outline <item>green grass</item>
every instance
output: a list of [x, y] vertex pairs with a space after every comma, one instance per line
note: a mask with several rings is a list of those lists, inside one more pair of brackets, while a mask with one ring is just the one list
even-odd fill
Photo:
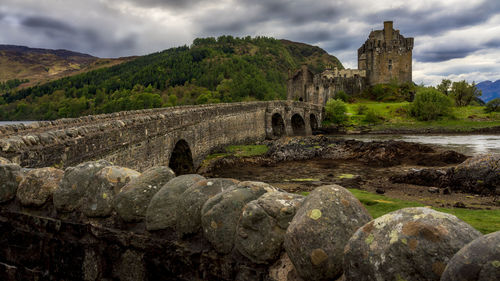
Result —
[[[500, 126], [500, 113], [484, 113], [484, 107], [478, 106], [454, 107], [451, 116], [445, 117], [435, 121], [419, 121], [407, 115], [407, 108], [410, 102], [377, 102], [361, 100], [355, 103], [347, 104], [347, 111], [350, 117], [349, 122], [351, 126], [371, 126], [372, 130], [401, 129], [425, 129], [450, 130], [460, 132], [465, 132], [488, 127]], [[374, 124], [365, 120], [367, 110], [371, 111], [383, 119], [380, 123]], [[366, 106], [365, 114], [358, 114], [358, 110], [359, 106]]]
[[263, 155], [268, 152], [268, 147], [265, 145], [231, 145], [227, 147], [226, 148], [226, 152], [227, 152], [232, 155], [239, 157], [249, 157]]
[[[366, 208], [373, 218], [376, 218], [388, 213], [404, 208], [413, 207], [422, 207], [426, 205], [417, 202], [408, 201], [392, 198], [381, 195], [371, 193], [366, 191], [355, 189], [348, 189]], [[484, 234], [494, 232], [500, 230], [500, 210], [475, 210], [455, 208], [432, 208], [436, 210], [454, 215], [466, 222]], [[301, 192], [300, 194], [307, 196], [309, 192]]]

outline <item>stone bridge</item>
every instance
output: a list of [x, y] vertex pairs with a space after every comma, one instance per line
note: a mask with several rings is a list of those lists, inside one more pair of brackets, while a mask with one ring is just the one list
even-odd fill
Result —
[[0, 127], [0, 156], [26, 167], [44, 167], [48, 166], [67, 167], [89, 160], [106, 159], [116, 164], [141, 171], [152, 166], [168, 165], [178, 174], [193, 173], [209, 153], [230, 144], [244, 143], [284, 136], [301, 135], [310, 135], [314, 129], [318, 128], [322, 119], [322, 106], [302, 102], [288, 101], [271, 101], [269, 102], [253, 102], [174, 107], [123, 112], [52, 121], [37, 122], [26, 125], [12, 125]]

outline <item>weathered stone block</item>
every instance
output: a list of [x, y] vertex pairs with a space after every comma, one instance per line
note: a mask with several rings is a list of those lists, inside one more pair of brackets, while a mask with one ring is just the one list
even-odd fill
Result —
[[39, 207], [45, 204], [49, 200], [51, 200], [54, 192], [59, 186], [64, 174], [64, 171], [54, 168], [42, 168], [38, 169], [34, 169], [29, 171], [19, 185], [17, 192], [17, 197], [20, 203], [24, 206], [28, 206]]
[[342, 273], [343, 250], [345, 245], [353, 233], [361, 226], [371, 220], [371, 216], [360, 202], [346, 189], [338, 185], [318, 186], [305, 200], [290, 224], [285, 235], [284, 246], [299, 275], [306, 280], [322, 280], [338, 278]]
[[175, 177], [174, 172], [169, 168], [165, 166], [157, 166], [147, 170], [122, 188], [121, 192], [117, 194], [113, 202], [114, 209], [121, 218], [126, 222], [135, 222], [143, 220], [145, 217], [147, 208], [153, 196], [159, 191], [162, 186]]
[[345, 247], [344, 264], [344, 272], [346, 281], [381, 280], [435, 280], [439, 280], [450, 258], [465, 245], [474, 239], [482, 236], [479, 232], [466, 223], [452, 215], [435, 211], [429, 208], [417, 207], [419, 208], [406, 208], [385, 215], [373, 220], [357, 230]]
[[198, 174], [189, 174], [187, 175], [182, 175], [174, 178], [165, 184], [152, 198], [146, 212], [146, 228], [150, 231], [170, 228], [174, 228], [176, 224], [179, 196], [190, 187], [197, 182], [206, 179]]
[[240, 183], [234, 188], [226, 190], [207, 200], [203, 206], [201, 212], [201, 221], [204, 235], [207, 239], [219, 253], [225, 254], [229, 253], [233, 249], [237, 225], [240, 219], [242, 211], [246, 203], [256, 199], [266, 192], [275, 192], [278, 190], [266, 183], [245, 181]]
[[71, 212], [80, 209], [85, 199], [85, 197], [89, 189], [89, 186], [94, 179], [96, 173], [105, 167], [113, 165], [109, 161], [102, 160], [86, 162], [73, 167], [69, 167], [65, 170], [63, 178], [58, 189], [54, 190], [53, 199], [54, 205], [57, 210], [61, 212]]
[[454, 255], [448, 263], [440, 281], [481, 281], [500, 280], [500, 231], [479, 237], [465, 246]]
[[243, 255], [256, 263], [268, 263], [277, 259], [281, 251], [286, 231], [297, 210], [301, 205], [305, 196], [283, 192], [273, 192], [262, 195], [259, 199], [249, 202], [245, 207], [241, 216], [238, 226], [235, 244], [237, 250]]
[[193, 185], [180, 195], [178, 205], [176, 225], [175, 229], [180, 237], [189, 234], [194, 233], [199, 231], [201, 227], [201, 209], [206, 201], [217, 194], [234, 187], [240, 182], [233, 179], [217, 178], [209, 179], [199, 181]]

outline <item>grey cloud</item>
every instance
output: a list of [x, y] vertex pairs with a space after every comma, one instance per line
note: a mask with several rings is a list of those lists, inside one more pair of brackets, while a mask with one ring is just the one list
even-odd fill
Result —
[[273, 0], [269, 1], [259, 0], [254, 1], [246, 0], [242, 0], [238, 11], [230, 9], [226, 9], [214, 10], [199, 18], [195, 19], [202, 29], [202, 33], [212, 34], [215, 31], [219, 32], [224, 31], [233, 31], [240, 32], [250, 28], [255, 25], [268, 22], [275, 22], [279, 26], [288, 26], [292, 28], [308, 22], [327, 22], [334, 18], [340, 14], [340, 10], [334, 3], [318, 1], [314, 2], [302, 1], [289, 2], [291, 1]]
[[196, 9], [197, 5], [198, 5], [203, 2], [210, 3], [217, 2], [214, 0], [212, 1], [208, 0], [127, 0], [125, 1], [131, 2], [138, 6], [147, 7], [163, 7], [177, 9]]
[[441, 62], [457, 58], [463, 58], [477, 50], [477, 48], [469, 48], [465, 47], [467, 48], [445, 49], [441, 48], [437, 50], [429, 51], [422, 53], [418, 53], [415, 55], [415, 59], [422, 62]]
[[439, 10], [434, 7], [430, 7], [416, 11], [412, 11], [406, 8], [389, 9], [381, 12], [374, 13], [370, 13], [364, 16], [369, 24], [379, 24], [385, 20], [394, 20], [395, 28], [400, 29], [413, 36], [424, 35], [436, 35], [451, 30], [483, 23], [500, 12], [500, 2], [496, 1], [485, 1], [480, 3], [475, 7], [465, 10], [457, 9]]
[[60, 21], [49, 18], [36, 16], [29, 16], [23, 19], [22, 18], [21, 24], [27, 27], [38, 29], [42, 29], [55, 31], [60, 32], [71, 33], [75, 32], [75, 29], [68, 24]]

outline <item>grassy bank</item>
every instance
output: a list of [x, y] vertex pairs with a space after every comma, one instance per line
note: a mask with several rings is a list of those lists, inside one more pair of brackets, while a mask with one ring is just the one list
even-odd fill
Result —
[[360, 127], [368, 127], [373, 131], [377, 131], [392, 130], [396, 131], [401, 130], [438, 131], [468, 132], [476, 130], [500, 126], [500, 113], [496, 112], [490, 113], [484, 113], [484, 107], [478, 106], [452, 107], [451, 116], [447, 116], [435, 121], [419, 121], [409, 116], [408, 111], [409, 102], [382, 102], [364, 101], [362, 100], [355, 103], [347, 104], [347, 112], [349, 119], [346, 124], [347, 130], [356, 130]]
[[[382, 195], [374, 194], [369, 192], [356, 189], [348, 189], [352, 194], [361, 201], [374, 218], [380, 217], [385, 214], [402, 208], [413, 207], [421, 207], [426, 205], [417, 202], [407, 201], [387, 197]], [[475, 210], [455, 208], [432, 208], [436, 210], [455, 215], [475, 228], [485, 234], [500, 230], [500, 210]]]
[[242, 157], [251, 157], [256, 156], [263, 155], [268, 152], [268, 147], [265, 145], [228, 145], [222, 152], [216, 153], [211, 154], [205, 158], [205, 161], [223, 157], [231, 156]]
[[[408, 201], [387, 197], [383, 195], [374, 194], [369, 192], [357, 189], [348, 189], [366, 208], [373, 218], [377, 218], [388, 213], [404, 208], [415, 207], [424, 207], [427, 205], [412, 201]], [[484, 234], [495, 232], [500, 230], [500, 210], [477, 210], [454, 208], [433, 208], [432, 209], [442, 212], [454, 215], [466, 222]], [[310, 192], [301, 192], [301, 194], [307, 196]]]

